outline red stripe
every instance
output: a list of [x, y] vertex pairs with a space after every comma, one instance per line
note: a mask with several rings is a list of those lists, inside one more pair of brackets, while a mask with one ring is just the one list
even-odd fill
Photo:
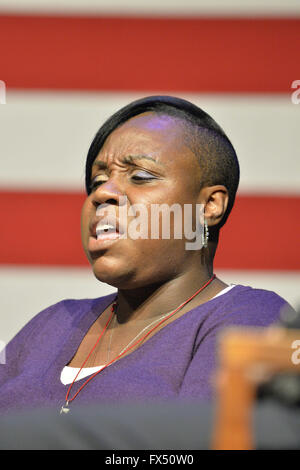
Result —
[[300, 196], [280, 196], [253, 195], [238, 197], [229, 219], [220, 234], [220, 246], [216, 255], [216, 266], [220, 268], [271, 270], [300, 270], [300, 246], [299, 242], [300, 224], [299, 214], [300, 210]]
[[90, 17], [17, 16], [1, 16], [0, 17], [1, 79], [5, 81], [8, 88], [41, 89], [145, 91], [228, 92], [290, 92], [291, 82], [300, 77], [300, 63], [298, 59], [300, 48], [300, 19], [249, 19], [201, 18], [191, 19]]
[[[52, 265], [75, 266], [87, 265], [80, 242], [80, 210], [85, 196], [78, 193], [45, 193], [7, 192], [1, 191], [0, 196], [0, 211], [2, 215], [2, 225], [0, 239], [0, 264], [35, 265]], [[221, 232], [220, 243], [216, 258], [216, 268], [245, 269], [300, 270], [300, 252], [299, 241], [300, 221], [298, 215], [300, 211], [300, 196], [240, 196], [227, 223]]]

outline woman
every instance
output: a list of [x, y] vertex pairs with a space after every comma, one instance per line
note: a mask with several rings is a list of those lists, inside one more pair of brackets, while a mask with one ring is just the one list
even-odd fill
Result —
[[[174, 97], [148, 97], [130, 104], [113, 115], [98, 131], [88, 153], [86, 165], [86, 183], [87, 197], [82, 210], [81, 226], [83, 247], [97, 278], [117, 288], [118, 293], [95, 299], [65, 300], [46, 309], [31, 320], [7, 346], [7, 363], [0, 368], [1, 410], [51, 406], [66, 412], [74, 406], [90, 403], [209, 399], [213, 392], [212, 380], [216, 362], [216, 338], [221, 328], [230, 325], [249, 325], [266, 326], [277, 320], [285, 301], [273, 292], [237, 285], [228, 285], [213, 275], [213, 261], [218, 242], [220, 228], [225, 223], [233, 205], [239, 179], [239, 167], [235, 151], [223, 131], [210, 116], [189, 102]], [[175, 224], [170, 226], [170, 237], [163, 236], [162, 212], [157, 220], [159, 236], [151, 236], [150, 226], [154, 219], [152, 209], [164, 203], [166, 208], [194, 209], [179, 214], [179, 221], [185, 221], [184, 232], [179, 238]], [[200, 217], [197, 207], [203, 207], [204, 222], [200, 245], [187, 245], [187, 241], [197, 237]], [[136, 236], [137, 225], [143, 226], [140, 237]], [[137, 208], [143, 208], [143, 217], [138, 214]]]

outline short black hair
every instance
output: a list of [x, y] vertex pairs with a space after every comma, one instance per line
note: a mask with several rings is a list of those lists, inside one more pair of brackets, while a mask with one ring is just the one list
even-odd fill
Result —
[[225, 214], [217, 229], [224, 225], [233, 206], [239, 182], [239, 165], [236, 153], [229, 139], [221, 127], [216, 123], [212, 117], [200, 108], [189, 101], [177, 97], [165, 96], [150, 96], [135, 101], [120, 109], [109, 118], [105, 122], [98, 131], [93, 140], [89, 149], [86, 162], [85, 182], [87, 194], [91, 192], [90, 186], [91, 172], [93, 163], [108, 136], [117, 128], [130, 119], [142, 113], [151, 112], [161, 115], [167, 115], [181, 120], [186, 128], [185, 140], [197, 158], [200, 166], [202, 179], [201, 187], [210, 186], [220, 184], [227, 188], [229, 196], [228, 206]]

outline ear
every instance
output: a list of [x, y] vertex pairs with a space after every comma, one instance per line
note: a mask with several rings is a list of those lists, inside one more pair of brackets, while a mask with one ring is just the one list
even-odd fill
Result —
[[219, 224], [223, 217], [226, 211], [228, 204], [229, 197], [227, 188], [222, 185], [216, 185], [203, 188], [202, 189], [199, 194], [201, 203], [204, 204], [204, 215], [207, 222], [208, 226], [213, 226]]

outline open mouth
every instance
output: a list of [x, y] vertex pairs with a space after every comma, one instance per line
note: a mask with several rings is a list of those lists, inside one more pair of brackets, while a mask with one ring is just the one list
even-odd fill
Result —
[[99, 240], [103, 240], [110, 239], [119, 238], [120, 236], [119, 230], [117, 229], [116, 225], [113, 224], [103, 223], [101, 221], [97, 224], [96, 229], [96, 239]]

